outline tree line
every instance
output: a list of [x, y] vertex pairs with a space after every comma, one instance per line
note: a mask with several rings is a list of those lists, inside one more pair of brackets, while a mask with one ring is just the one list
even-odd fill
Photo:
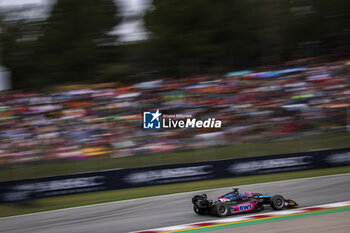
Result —
[[[6, 12], [3, 12], [0, 18], [2, 29], [0, 41], [2, 50], [2, 62], [12, 73], [13, 85], [15, 89], [26, 88], [40, 88], [69, 83], [114, 82], [135, 82], [154, 78], [171, 76], [180, 78], [188, 76], [237, 70], [249, 67], [278, 65], [290, 60], [308, 57], [333, 55], [346, 56], [350, 51], [350, 2], [346, 0], [233, 0], [229, 1], [205, 0], [152, 0], [152, 6], [142, 15], [138, 15], [123, 19], [120, 7], [112, 0], [56, 0], [47, 18], [26, 20], [6, 20]], [[124, 43], [117, 43], [119, 37], [111, 32], [122, 20], [139, 20], [142, 19], [149, 36], [146, 40]]]

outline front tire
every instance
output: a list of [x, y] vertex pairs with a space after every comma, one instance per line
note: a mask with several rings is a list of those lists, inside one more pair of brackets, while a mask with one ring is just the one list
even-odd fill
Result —
[[228, 215], [229, 210], [227, 206], [225, 204], [221, 203], [219, 203], [216, 207], [215, 211], [217, 216], [219, 217], [223, 217]]
[[272, 208], [272, 209], [276, 210], [280, 210], [284, 208], [285, 204], [285, 202], [284, 198], [280, 195], [275, 195], [271, 197], [270, 201], [270, 205]]

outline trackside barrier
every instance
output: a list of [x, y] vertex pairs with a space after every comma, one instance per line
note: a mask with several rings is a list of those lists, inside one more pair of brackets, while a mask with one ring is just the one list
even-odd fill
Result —
[[13, 202], [29, 200], [35, 198], [56, 196], [97, 191], [122, 189], [145, 186], [175, 183], [192, 181], [244, 176], [253, 175], [306, 170], [350, 165], [350, 148], [327, 150], [266, 156], [235, 159], [170, 165], [128, 169], [121, 169], [83, 173], [69, 175], [20, 180], [4, 182], [0, 182], [0, 202]]

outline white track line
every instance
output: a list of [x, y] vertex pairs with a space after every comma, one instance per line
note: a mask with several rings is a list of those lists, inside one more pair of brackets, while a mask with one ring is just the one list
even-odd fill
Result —
[[[114, 201], [95, 204], [72, 207], [53, 210], [24, 214], [13, 216], [5, 217], [1, 217], [0, 220], [5, 219], [16, 218], [34, 215], [42, 214], [59, 212], [63, 211], [67, 211], [76, 209], [85, 208], [95, 207], [119, 203], [134, 201], [139, 200], [145, 200], [162, 198], [166, 198], [174, 196], [177, 196], [185, 194], [191, 194], [210, 191], [218, 190], [225, 190], [229, 187], [233, 187], [232, 186], [228, 186], [228, 187], [209, 189], [193, 191], [179, 193], [163, 195], [159, 195], [150, 197], [138, 198], [131, 199], [119, 201]], [[346, 176], [350, 175], [350, 173], [344, 173], [342, 174], [328, 175], [311, 177], [286, 180], [268, 182], [256, 183], [254, 184], [240, 185], [239, 188], [253, 185], [262, 185], [278, 183], [285, 183], [303, 180], [318, 179], [328, 177], [333, 177]]]

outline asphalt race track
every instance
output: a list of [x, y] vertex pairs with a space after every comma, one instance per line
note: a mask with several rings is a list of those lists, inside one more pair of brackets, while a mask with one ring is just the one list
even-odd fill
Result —
[[[0, 226], [1, 232], [12, 233], [28, 232], [45, 233], [59, 233], [63, 232], [78, 233], [98, 232], [101, 233], [105, 232], [122, 233], [168, 226], [211, 220], [217, 217], [205, 216], [197, 216], [192, 209], [191, 199], [193, 195], [202, 192], [192, 192], [172, 195], [109, 203], [34, 214], [4, 218], [0, 219]], [[264, 194], [280, 194], [287, 198], [293, 199], [302, 207], [350, 200], [350, 174], [345, 174], [325, 177], [311, 178], [279, 182], [241, 186], [239, 191], [245, 191], [260, 192]], [[222, 194], [231, 191], [231, 188], [223, 188], [214, 190], [206, 191], [208, 198], [213, 199]], [[268, 212], [272, 210], [266, 208], [264, 212]]]
[[350, 211], [345, 212], [336, 213], [314, 216], [310, 216], [305, 218], [291, 219], [287, 221], [283, 221], [283, 226], [280, 221], [264, 223], [260, 223], [259, 226], [255, 225], [244, 226], [219, 230], [210, 231], [210, 233], [247, 233], [256, 232], [258, 227], [260, 233], [293, 233], [297, 232], [318, 233], [324, 232], [341, 233], [349, 233], [350, 223], [349, 221], [350, 217]]

